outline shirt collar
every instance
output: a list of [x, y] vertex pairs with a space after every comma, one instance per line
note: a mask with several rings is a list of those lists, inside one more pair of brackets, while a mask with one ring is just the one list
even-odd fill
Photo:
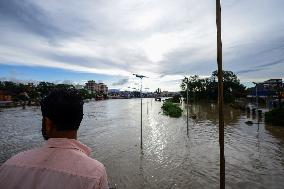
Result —
[[69, 149], [73, 149], [78, 150], [84, 153], [88, 156], [91, 154], [91, 149], [82, 143], [77, 140], [73, 139], [61, 138], [52, 138], [48, 139], [45, 145], [49, 148], [56, 148]]

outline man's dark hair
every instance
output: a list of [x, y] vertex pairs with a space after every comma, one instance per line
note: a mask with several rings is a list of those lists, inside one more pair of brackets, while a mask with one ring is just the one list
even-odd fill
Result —
[[78, 90], [72, 89], [56, 89], [52, 91], [46, 96], [46, 97], [42, 99], [41, 104], [42, 117], [46, 117], [53, 121], [57, 130], [61, 131], [74, 130], [78, 130], [79, 127], [83, 117], [83, 105], [84, 103], [82, 98]]

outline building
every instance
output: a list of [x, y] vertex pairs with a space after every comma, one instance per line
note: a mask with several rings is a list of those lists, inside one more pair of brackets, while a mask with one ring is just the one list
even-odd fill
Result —
[[269, 79], [269, 80], [259, 83], [255, 83], [255, 87], [249, 88], [247, 97], [250, 98], [256, 98], [256, 96], [259, 98], [266, 99], [271, 98], [273, 99], [281, 97], [279, 96], [284, 96], [283, 93], [283, 89], [284, 87], [282, 79]]
[[12, 96], [8, 94], [5, 90], [0, 90], [0, 101], [11, 101], [12, 100]]
[[276, 91], [282, 90], [284, 85], [283, 86], [283, 82], [282, 79], [270, 79], [268, 80], [263, 82], [262, 84], [265, 88], [273, 90], [278, 90]]
[[107, 85], [106, 85], [103, 83], [97, 83], [93, 80], [88, 81], [85, 85], [85, 89], [86, 89], [91, 93], [101, 94], [106, 95], [108, 94], [108, 89]]
[[96, 89], [96, 85], [97, 86], [95, 81], [93, 80], [91, 80], [86, 83], [85, 84], [85, 89], [86, 89], [91, 93], [95, 93]]
[[108, 94], [108, 89], [107, 85], [106, 85], [103, 83], [99, 83], [98, 85], [98, 89], [99, 93], [106, 95]]

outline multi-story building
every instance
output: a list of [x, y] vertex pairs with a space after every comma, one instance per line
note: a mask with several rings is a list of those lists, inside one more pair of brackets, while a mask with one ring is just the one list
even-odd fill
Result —
[[103, 83], [97, 83], [93, 80], [88, 81], [85, 85], [85, 89], [87, 89], [90, 93], [94, 93], [107, 95], [108, 93], [108, 89], [107, 85], [106, 85]]
[[278, 90], [282, 88], [283, 88], [283, 84], [282, 79], [270, 79], [268, 80], [263, 82], [263, 85], [267, 88], [269, 88], [273, 89]]
[[106, 85], [103, 83], [99, 83], [98, 85], [98, 89], [99, 93], [107, 95], [108, 93], [108, 89], [107, 85]]
[[97, 85], [95, 81], [93, 80], [91, 80], [86, 83], [85, 84], [85, 89], [86, 89], [91, 93], [95, 93], [96, 91], [96, 87]]
[[248, 97], [254, 98], [257, 96], [260, 98], [274, 97], [278, 97], [279, 95], [279, 93], [283, 92], [283, 84], [282, 79], [270, 79], [268, 80], [260, 83], [256, 83], [256, 86], [248, 89]]

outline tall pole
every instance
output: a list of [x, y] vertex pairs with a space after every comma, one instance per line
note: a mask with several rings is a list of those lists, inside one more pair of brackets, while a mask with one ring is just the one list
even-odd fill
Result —
[[142, 127], [142, 79], [145, 77], [147, 77], [143, 75], [134, 74], [132, 74], [141, 79], [140, 81], [141, 83], [140, 88], [140, 92], [141, 106], [141, 137], [140, 135], [141, 139], [141, 146], [140, 144], [141, 151], [143, 149], [143, 145], [142, 132], [143, 132]]
[[221, 28], [221, 5], [220, 0], [216, 0], [216, 16], [217, 36], [217, 54], [218, 74], [218, 93], [219, 113], [219, 137], [220, 157], [220, 189], [225, 189], [225, 166], [224, 145], [224, 124], [223, 103], [223, 79], [222, 58], [222, 49]]
[[258, 90], [257, 85], [259, 84], [255, 83], [256, 85], [256, 110], [257, 114], [258, 126], [258, 132], [259, 130], [259, 119], [258, 106], [259, 108], [258, 99]]
[[186, 78], [187, 88], [187, 136], [189, 133], [188, 134], [189, 130], [188, 132], [189, 128], [189, 93], [188, 95], [189, 91], [189, 90], [188, 86], [189, 88], [188, 83], [188, 78]]
[[[258, 83], [254, 82], [253, 82], [255, 85], [256, 101], [256, 111], [259, 111], [258, 110], [259, 106], [258, 99], [258, 90], [257, 86], [258, 88]], [[258, 116], [258, 112], [257, 112], [257, 116]]]
[[143, 141], [142, 134], [142, 78], [140, 78], [141, 80], [141, 85], [140, 92], [141, 106], [141, 146], [140, 146], [142, 150], [143, 148], [143, 143], [142, 139]]
[[257, 83], [256, 86], [256, 107], [258, 111], [258, 105], [259, 107], [258, 102], [258, 92]]

